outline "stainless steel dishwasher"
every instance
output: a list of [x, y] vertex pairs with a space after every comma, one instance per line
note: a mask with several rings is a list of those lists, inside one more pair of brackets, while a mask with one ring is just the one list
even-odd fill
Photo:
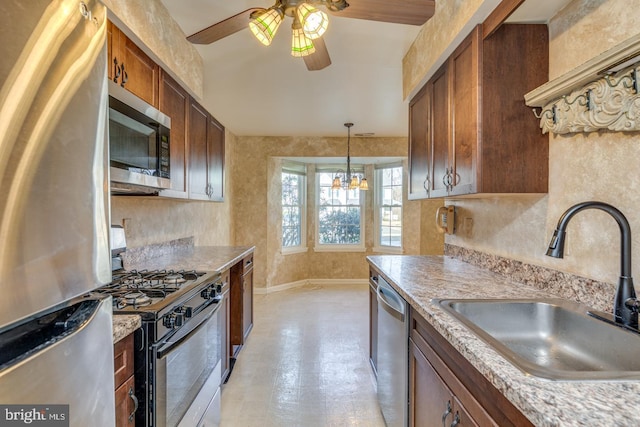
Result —
[[377, 296], [378, 306], [378, 338], [377, 395], [383, 416], [388, 427], [407, 426], [408, 412], [408, 307], [406, 302], [391, 286], [383, 277], [378, 276]]

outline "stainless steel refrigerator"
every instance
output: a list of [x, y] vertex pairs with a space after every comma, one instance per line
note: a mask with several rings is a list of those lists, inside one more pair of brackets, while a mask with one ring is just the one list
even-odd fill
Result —
[[91, 290], [110, 282], [108, 170], [105, 166], [107, 145], [106, 8], [96, 0], [3, 0], [0, 4], [0, 168], [0, 406], [0, 425], [9, 417], [50, 416], [74, 426], [110, 426], [115, 425], [111, 299], [91, 294]]

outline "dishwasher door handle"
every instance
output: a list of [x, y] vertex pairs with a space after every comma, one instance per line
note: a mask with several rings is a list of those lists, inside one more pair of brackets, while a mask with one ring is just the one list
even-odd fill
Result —
[[400, 322], [404, 322], [405, 318], [405, 313], [403, 309], [404, 305], [400, 299], [401, 297], [395, 294], [394, 290], [389, 290], [379, 284], [377, 290], [377, 299], [383, 309], [388, 313], [399, 320]]

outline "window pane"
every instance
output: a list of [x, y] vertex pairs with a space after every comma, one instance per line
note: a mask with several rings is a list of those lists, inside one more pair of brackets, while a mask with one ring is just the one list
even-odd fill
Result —
[[304, 175], [291, 174], [284, 172], [282, 174], [282, 247], [299, 246], [302, 244], [302, 225], [303, 203], [303, 191], [305, 179]]
[[377, 211], [379, 215], [379, 244], [383, 246], [401, 247], [402, 243], [402, 168], [400, 167], [379, 169], [378, 181], [376, 187], [379, 197], [379, 208]]
[[335, 173], [327, 172], [317, 173], [318, 187], [318, 243], [322, 245], [357, 245], [361, 243], [361, 219], [360, 190], [332, 190], [331, 187]]

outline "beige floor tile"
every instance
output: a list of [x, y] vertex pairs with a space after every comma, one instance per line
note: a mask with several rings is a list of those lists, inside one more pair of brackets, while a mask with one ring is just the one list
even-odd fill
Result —
[[368, 360], [368, 287], [360, 285], [308, 286], [266, 295], [256, 295], [254, 302], [254, 328], [239, 355], [230, 379], [222, 391], [222, 427], [298, 427], [345, 427], [350, 426], [383, 427], [384, 423], [377, 402], [374, 379]]

